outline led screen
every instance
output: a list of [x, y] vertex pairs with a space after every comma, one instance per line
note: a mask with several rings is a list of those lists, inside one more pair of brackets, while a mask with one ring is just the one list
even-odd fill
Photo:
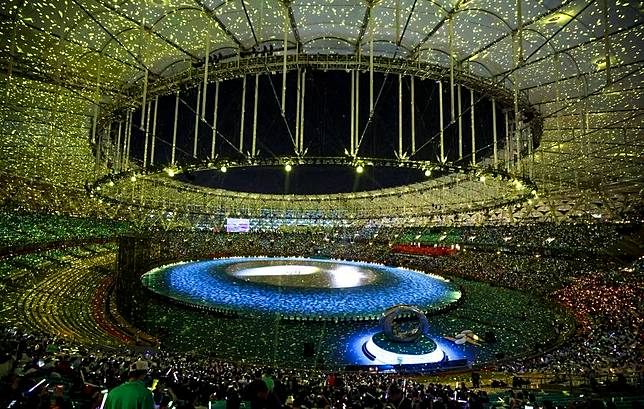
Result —
[[250, 226], [250, 219], [232, 218], [227, 218], [226, 227], [226, 231], [230, 233], [231, 232], [249, 232]]

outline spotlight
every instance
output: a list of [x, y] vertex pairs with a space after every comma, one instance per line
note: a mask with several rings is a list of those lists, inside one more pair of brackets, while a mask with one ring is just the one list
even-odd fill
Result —
[[359, 174], [363, 173], [364, 169], [362, 165], [358, 165], [356, 168], [356, 172]]
[[130, 179], [133, 183], [134, 182], [137, 180], [135, 175], [132, 175]]
[[114, 186], [114, 181], [110, 180], [108, 183], [109, 186], [112, 187]]
[[617, 65], [618, 61], [616, 57], [613, 55], [609, 55], [607, 58], [604, 54], [604, 56], [599, 56], [593, 59], [592, 62], [595, 66], [596, 70], [603, 70], [607, 68], [608, 62], [610, 62], [612, 66]]
[[479, 178], [480, 182], [484, 182], [483, 183], [486, 181], [486, 177], [485, 175], [481, 175]]
[[427, 177], [431, 176], [431, 170], [427, 169], [426, 169], [424, 173], [425, 176]]
[[227, 171], [227, 170], [226, 166], [221, 166], [220, 170], [222, 173], [226, 173]]
[[566, 23], [572, 19], [572, 15], [571, 15], [567, 13], [556, 13], [554, 14], [546, 17], [542, 20], [541, 20], [544, 24], [549, 25], [562, 25]]
[[292, 166], [290, 164], [286, 164], [284, 168], [286, 172], [290, 172], [292, 170]]

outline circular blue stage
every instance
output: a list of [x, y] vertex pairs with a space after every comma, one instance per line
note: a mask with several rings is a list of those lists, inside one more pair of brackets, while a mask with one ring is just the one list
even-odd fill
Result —
[[231, 258], [178, 263], [159, 267], [143, 275], [142, 284], [156, 293], [187, 305], [222, 313], [242, 315], [270, 314], [284, 319], [313, 321], [370, 320], [378, 319], [385, 310], [394, 305], [407, 304], [416, 306], [425, 313], [434, 313], [440, 311], [457, 301], [462, 296], [457, 287], [444, 278], [410, 270], [360, 262], [298, 258]]

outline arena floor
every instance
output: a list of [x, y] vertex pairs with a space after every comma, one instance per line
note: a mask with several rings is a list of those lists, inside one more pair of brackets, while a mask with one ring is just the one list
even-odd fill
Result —
[[256, 257], [207, 260], [173, 264], [154, 269], [142, 277], [143, 284], [156, 293], [187, 304], [217, 312], [225, 312], [243, 316], [260, 314], [289, 320], [342, 321], [377, 320], [386, 309], [399, 304], [413, 305], [428, 313], [436, 313], [456, 303], [462, 297], [459, 289], [444, 278], [406, 269], [361, 262], [300, 258], [278, 258]]
[[[411, 305], [416, 299], [422, 307], [433, 312], [429, 317], [429, 336], [450, 360], [466, 359], [469, 364], [479, 364], [520, 355], [529, 355], [559, 339], [572, 325], [569, 318], [547, 301], [521, 292], [461, 279], [445, 280], [413, 271], [362, 263], [333, 262], [325, 260], [237, 258], [176, 265], [154, 270], [155, 280], [149, 276], [143, 280], [158, 292], [194, 306], [179, 305], [162, 297], [155, 297], [147, 315], [137, 324], [163, 341], [164, 347], [207, 354], [217, 358], [241, 362], [282, 366], [321, 367], [373, 366], [392, 362], [375, 362], [363, 354], [362, 346], [380, 331], [376, 310], [382, 311], [400, 297]], [[450, 339], [465, 330], [470, 330], [480, 338], [479, 342], [457, 345]], [[361, 277], [334, 281], [332, 271], [350, 267], [349, 273]], [[381, 287], [390, 284], [402, 291], [388, 299]], [[407, 274], [418, 280], [417, 292], [403, 279]], [[205, 280], [205, 285], [193, 287], [188, 276]], [[488, 333], [494, 334], [495, 342], [485, 342], [482, 338]], [[239, 312], [234, 316], [225, 316], [217, 312]], [[216, 294], [224, 295], [223, 302], [216, 303]], [[433, 288], [432, 293], [426, 293], [427, 288]], [[235, 307], [229, 303], [236, 300]]]

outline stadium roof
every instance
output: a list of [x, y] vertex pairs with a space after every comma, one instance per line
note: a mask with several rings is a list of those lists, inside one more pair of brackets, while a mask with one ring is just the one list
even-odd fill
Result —
[[3, 83], [0, 171], [7, 177], [20, 177], [59, 185], [80, 187], [98, 171], [91, 139], [94, 116], [130, 98], [142, 89], [146, 72], [151, 84], [176, 83], [203, 67], [205, 54], [231, 62], [268, 51], [280, 56], [286, 39], [288, 54], [366, 56], [400, 59], [409, 66], [427, 63], [461, 71], [511, 91], [516, 89], [545, 119], [540, 144], [533, 155], [534, 179], [541, 191], [556, 192], [621, 190], [635, 193], [642, 189], [644, 146], [642, 134], [642, 38], [642, 1], [589, 0], [391, 0], [369, 1], [345, 0], [223, 0], [153, 0], [143, 1], [75, 0], [30, 1], [6, 0], [0, 7], [0, 40]]

